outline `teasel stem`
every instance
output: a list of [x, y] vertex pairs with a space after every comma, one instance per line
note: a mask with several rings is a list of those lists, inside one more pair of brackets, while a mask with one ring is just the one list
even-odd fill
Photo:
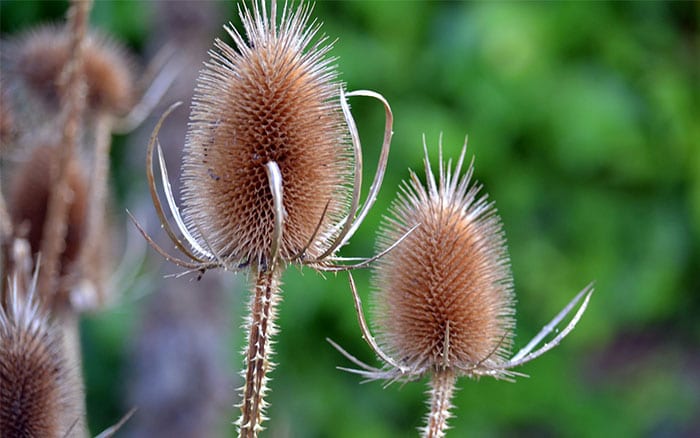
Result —
[[445, 432], [448, 428], [447, 421], [451, 416], [449, 411], [452, 406], [451, 401], [454, 391], [456, 379], [456, 375], [450, 368], [435, 371], [432, 376], [430, 384], [431, 388], [430, 393], [430, 412], [427, 418], [427, 424], [423, 430], [425, 438], [441, 438], [445, 436]]
[[56, 183], [49, 199], [47, 210], [47, 218], [43, 227], [43, 240], [41, 244], [41, 251], [43, 263], [38, 284], [39, 295], [46, 298], [56, 289], [59, 271], [60, 256], [63, 250], [67, 228], [67, 215], [72, 195], [68, 182], [68, 166], [74, 156], [79, 136], [80, 121], [86, 105], [86, 86], [84, 78], [84, 48], [89, 14], [92, 4], [91, 0], [73, 0], [68, 15], [68, 24], [72, 37], [70, 50], [71, 58], [64, 68], [60, 79], [66, 91], [62, 100], [63, 116], [62, 148], [59, 163], [53, 163], [52, 178]]
[[81, 305], [91, 308], [101, 304], [105, 299], [102, 266], [100, 258], [104, 256], [100, 252], [104, 242], [104, 237], [100, 235], [105, 231], [105, 216], [107, 208], [109, 169], [110, 163], [111, 133], [112, 117], [107, 114], [101, 114], [96, 121], [94, 129], [94, 137], [95, 147], [90, 165], [91, 169], [87, 206], [88, 205], [84, 243], [80, 253], [79, 266], [81, 270], [81, 276], [90, 280], [94, 289], [94, 295], [89, 297], [81, 297]]
[[256, 279], [254, 292], [250, 305], [250, 314], [248, 324], [248, 344], [245, 351], [246, 370], [244, 376], [245, 380], [241, 404], [241, 415], [238, 421], [239, 431], [239, 438], [257, 437], [262, 428], [262, 422], [266, 419], [263, 412], [267, 405], [264, 399], [267, 389], [267, 373], [272, 370], [274, 364], [269, 360], [272, 354], [271, 339], [277, 332], [276, 319], [276, 307], [280, 300], [280, 279], [281, 269], [276, 265], [266, 270], [261, 268], [255, 272]]

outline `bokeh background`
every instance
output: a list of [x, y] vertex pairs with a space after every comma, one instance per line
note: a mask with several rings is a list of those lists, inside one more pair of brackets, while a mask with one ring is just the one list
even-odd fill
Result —
[[[317, 2], [314, 13], [335, 45], [332, 52], [348, 89], [371, 89], [383, 93], [394, 108], [395, 132], [385, 183], [373, 210], [343, 256], [372, 255], [376, 231], [409, 167], [422, 175], [422, 135], [435, 158], [441, 133], [445, 156], [456, 156], [468, 134], [469, 153], [476, 157], [476, 176], [499, 208], [508, 238], [517, 297], [516, 349], [525, 344], [577, 292], [594, 279], [597, 290], [579, 326], [560, 347], [519, 370], [531, 376], [510, 382], [460, 380], [449, 436], [698, 436], [700, 432], [700, 11], [697, 2], [466, 2]], [[243, 344], [241, 325], [247, 299], [247, 279], [242, 275], [207, 273], [201, 282], [191, 277], [162, 279], [174, 271], [148, 248], [111, 305], [102, 312], [84, 317], [81, 325], [89, 420], [93, 435], [114, 423], [133, 405], [140, 409], [119, 436], [232, 436]], [[363, 360], [376, 363], [359, 334], [346, 275], [322, 277], [309, 270], [289, 269], [285, 276], [277, 342], [267, 437], [414, 437], [425, 413], [426, 381], [383, 387], [335, 369], [350, 364], [324, 340], [329, 336]], [[201, 1], [96, 1], [91, 24], [124, 42], [143, 68], [165, 43], [175, 47], [181, 73], [161, 107], [133, 134], [115, 137], [112, 156], [113, 218], [126, 237], [134, 232], [124, 213], [128, 207], [158, 235], [146, 189], [144, 162], [146, 139], [162, 110], [175, 100], [189, 100], [197, 72], [216, 35], [231, 43], [220, 27], [230, 20], [237, 26], [236, 4]], [[0, 8], [3, 40], [43, 22], [63, 20], [66, 2], [1, 1]], [[381, 139], [384, 112], [377, 103], [354, 97], [352, 106], [364, 143], [369, 181]], [[162, 138], [175, 179], [188, 110], [183, 109], [167, 122]], [[369, 271], [355, 273], [362, 296], [369, 302]]]

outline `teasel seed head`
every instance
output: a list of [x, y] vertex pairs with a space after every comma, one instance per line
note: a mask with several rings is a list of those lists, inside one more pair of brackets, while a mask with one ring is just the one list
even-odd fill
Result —
[[[10, 184], [9, 211], [17, 237], [26, 237], [31, 247], [31, 252], [35, 255], [40, 251], [46, 218], [49, 198], [52, 190], [51, 164], [59, 159], [61, 149], [47, 141], [32, 149], [27, 159], [20, 163], [15, 170]], [[60, 257], [60, 275], [64, 276], [71, 273], [72, 265], [77, 259], [84, 243], [84, 234], [87, 206], [88, 187], [82, 167], [77, 161], [72, 161], [67, 168], [67, 179], [71, 194], [68, 210], [67, 225], [64, 248]]]
[[[20, 87], [30, 96], [37, 99], [50, 108], [57, 108], [63, 93], [61, 86], [61, 74], [71, 55], [70, 50], [71, 36], [67, 29], [54, 25], [44, 25], [8, 42], [3, 61], [7, 64], [8, 79], [17, 81]], [[122, 114], [131, 107], [135, 98], [134, 83], [132, 72], [132, 62], [124, 48], [115, 41], [97, 32], [90, 32], [87, 36], [84, 49], [84, 69], [87, 86], [87, 106], [90, 110], [118, 114]]]
[[279, 167], [283, 189], [284, 230], [279, 251], [282, 260], [288, 261], [301, 251], [314, 258], [328, 248], [348, 207], [353, 164], [352, 149], [340, 102], [341, 85], [332, 59], [326, 56], [331, 47], [325, 36], [313, 42], [319, 26], [309, 22], [310, 6], [304, 3], [295, 10], [285, 8], [280, 23], [276, 24], [275, 2], [269, 15], [265, 12], [265, 4], [255, 2], [251, 11], [246, 7], [240, 12], [247, 39], [231, 26], [226, 28], [235, 43], [235, 49], [218, 39], [198, 80], [191, 111], [181, 180], [185, 222], [200, 245], [224, 259], [264, 266], [269, 262], [276, 219], [266, 166], [273, 161]]
[[410, 369], [433, 369], [470, 370], [479, 363], [503, 361], [510, 351], [514, 322], [514, 304], [513, 285], [503, 227], [492, 202], [488, 202], [486, 195], [479, 196], [480, 185], [471, 183], [473, 162], [462, 176], [465, 147], [453, 173], [450, 162], [444, 163], [441, 155], [438, 180], [432, 173], [426, 156], [427, 188], [413, 172], [392, 207], [392, 217], [385, 221], [379, 240], [380, 247], [388, 246], [414, 226], [420, 224], [403, 242], [376, 263], [374, 273], [374, 318], [379, 344], [393, 357]]
[[[79, 430], [81, 394], [74, 393], [81, 386], [75, 381], [64, 353], [62, 335], [59, 327], [51, 323], [36, 301], [34, 291], [37, 281], [26, 283], [18, 280], [16, 275], [10, 280], [8, 299], [0, 308], [0, 430], [4, 437], [37, 437], [58, 438], [67, 436], [71, 430]], [[23, 285], [29, 285], [29, 290], [20, 290]]]

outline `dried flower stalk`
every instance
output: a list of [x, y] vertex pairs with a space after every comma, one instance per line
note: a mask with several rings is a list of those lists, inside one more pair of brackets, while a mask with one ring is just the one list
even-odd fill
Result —
[[74, 158], [77, 145], [82, 114], [85, 107], [86, 95], [83, 66], [83, 51], [89, 13], [92, 4], [90, 0], [75, 0], [69, 12], [69, 26], [73, 38], [70, 52], [72, 56], [71, 60], [67, 63], [63, 72], [66, 91], [62, 102], [62, 106], [65, 116], [65, 122], [62, 137], [62, 154], [55, 171], [51, 172], [56, 182], [54, 190], [49, 198], [46, 223], [44, 224], [43, 239], [41, 246], [44, 262], [43, 268], [40, 275], [38, 287], [40, 295], [49, 295], [55, 289], [58, 275], [60, 254], [64, 251], [63, 245], [66, 233], [66, 220], [68, 207], [71, 197], [71, 192], [67, 182], [67, 169], [69, 164]]
[[[503, 228], [494, 206], [485, 195], [479, 197], [480, 185], [471, 183], [473, 160], [463, 176], [461, 172], [466, 152], [465, 145], [453, 171], [451, 161], [444, 162], [440, 143], [439, 175], [437, 179], [432, 172], [424, 139], [427, 188], [412, 171], [410, 182], [404, 184], [398, 199], [393, 205], [393, 215], [384, 224], [379, 246], [386, 246], [410, 230], [415, 230], [403, 242], [378, 262], [374, 271], [374, 316], [377, 340], [371, 334], [364, 318], [360, 300], [351, 275], [350, 281], [363, 337], [385, 365], [382, 369], [374, 368], [361, 362], [331, 341], [334, 346], [361, 369], [345, 369], [370, 379], [413, 380], [427, 374], [432, 376], [430, 383], [430, 411], [422, 432], [425, 437], [443, 437], [446, 429], [456, 378], [487, 376], [509, 380], [521, 374], [511, 370], [553, 349], [575, 326], [585, 310], [592, 292], [590, 284], [582, 291], [525, 347], [509, 359], [514, 323], [514, 303], [512, 279]], [[579, 308], [565, 329], [549, 342], [533, 351], [582, 299]]]
[[[269, 15], [265, 2], [255, 2], [251, 10], [245, 5], [239, 11], [247, 36], [247, 40], [232, 27], [225, 28], [236, 43], [236, 50], [219, 41], [198, 81], [190, 117], [182, 176], [183, 214], [175, 203], [157, 135], [163, 121], [176, 105], [167, 111], [155, 128], [147, 152], [147, 170], [153, 202], [164, 228], [185, 259], [170, 255], [160, 247], [136, 224], [149, 243], [168, 260], [193, 272], [220, 267], [233, 271], [249, 269], [255, 279], [247, 325], [248, 345], [244, 351], [246, 366], [238, 426], [240, 436], [257, 436], [264, 420], [267, 373], [272, 369], [270, 340], [275, 331], [275, 307], [280, 298], [280, 276], [287, 264], [296, 263], [320, 270], [335, 271], [366, 265], [377, 257], [349, 265], [336, 264], [347, 260], [334, 255], [354, 234], [375, 200], [383, 177], [389, 150], [393, 118], [388, 104], [382, 96], [369, 91], [345, 92], [331, 59], [326, 56], [331, 47], [325, 36], [313, 42], [320, 26], [314, 23], [309, 25], [310, 5], [302, 4], [295, 10], [285, 5], [278, 25], [276, 3], [271, 3]], [[384, 105], [387, 118], [378, 168], [367, 199], [360, 209], [362, 153], [359, 137], [345, 96], [366, 96], [376, 98]], [[177, 232], [170, 226], [156, 189], [153, 165], [156, 150], [167, 204], [177, 226]]]

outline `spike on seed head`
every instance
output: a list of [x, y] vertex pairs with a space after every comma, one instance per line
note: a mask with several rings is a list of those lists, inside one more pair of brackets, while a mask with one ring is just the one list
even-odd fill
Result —
[[374, 313], [378, 340], [387, 353], [408, 369], [468, 371], [478, 366], [504, 362], [510, 350], [514, 320], [514, 301], [511, 272], [502, 224], [492, 203], [488, 203], [486, 195], [479, 196], [480, 185], [472, 184], [473, 162], [464, 175], [460, 175], [466, 149], [466, 145], [454, 170], [440, 158], [438, 182], [432, 173], [426, 152], [427, 189], [413, 172], [392, 207], [392, 218], [385, 221], [379, 243], [383, 248], [416, 225], [421, 224], [402, 243], [378, 261], [374, 273]]
[[[273, 202], [265, 166], [272, 161], [280, 167], [283, 188], [284, 230], [279, 252], [285, 261], [304, 250], [312, 237], [305, 254], [313, 258], [324, 252], [347, 208], [350, 191], [349, 184], [352, 171], [352, 153], [340, 103], [341, 85], [331, 59], [326, 56], [331, 47], [324, 36], [312, 43], [319, 26], [309, 23], [310, 6], [303, 4], [295, 11], [285, 5], [280, 22], [276, 25], [276, 9], [274, 1], [268, 18], [264, 3], [254, 2], [251, 12], [246, 6], [240, 12], [247, 40], [231, 26], [226, 29], [235, 42], [235, 49], [218, 40], [198, 81], [191, 111], [181, 180], [185, 221], [197, 240], [222, 258], [263, 265], [269, 261], [275, 218]], [[322, 217], [321, 227], [315, 232]]]
[[[29, 32], [10, 43], [4, 60], [8, 65], [9, 76], [19, 79], [24, 88], [43, 102], [52, 106], [58, 105], [63, 92], [60, 87], [61, 75], [70, 57], [71, 34], [62, 27], [49, 25], [40, 27]], [[90, 32], [87, 36], [84, 49], [84, 71], [88, 89], [87, 102], [88, 108], [118, 114], [124, 113], [134, 103], [134, 81], [131, 69], [132, 62], [127, 55], [125, 49], [115, 41], [96, 32]]]

